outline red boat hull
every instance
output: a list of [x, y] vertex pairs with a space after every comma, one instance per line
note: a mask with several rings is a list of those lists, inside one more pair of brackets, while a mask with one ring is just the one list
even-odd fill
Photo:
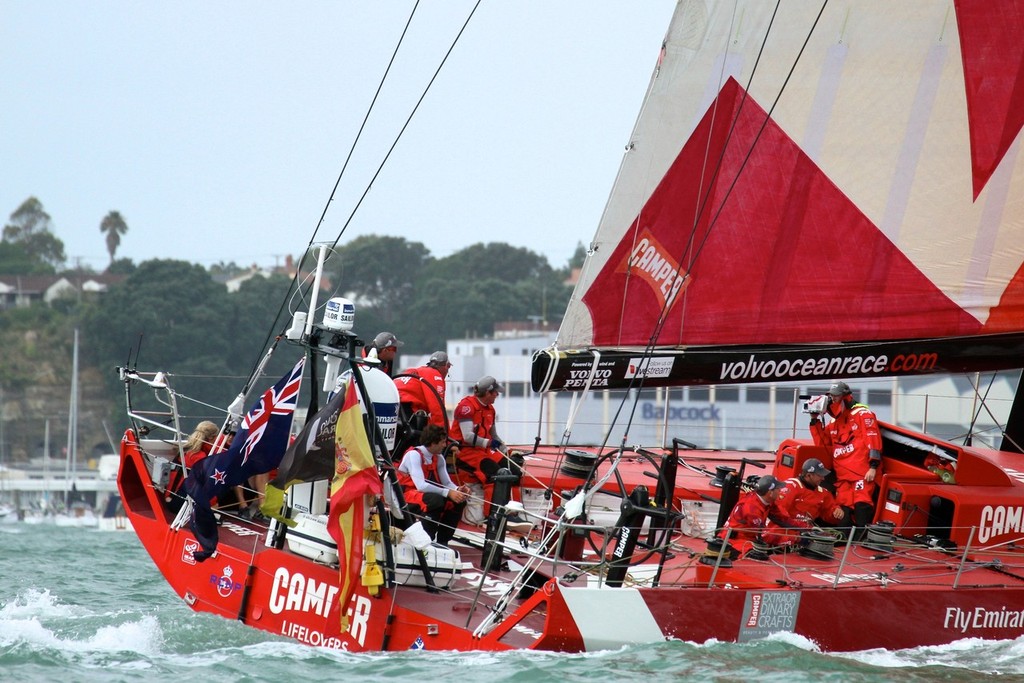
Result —
[[[705, 545], [701, 537], [677, 537], [655, 583], [650, 576], [653, 565], [631, 567], [623, 587], [610, 587], [569, 560], [538, 569], [532, 588], [510, 600], [497, 626], [474, 633], [499, 602], [515, 572], [479, 572], [479, 551], [470, 545], [459, 547], [465, 565], [450, 589], [434, 593], [412, 586], [382, 587], [375, 596], [359, 585], [347, 606], [338, 604], [338, 570], [265, 543], [267, 529], [242, 520], [225, 519], [217, 555], [200, 564], [191, 557], [198, 544], [188, 528], [174, 530], [161, 494], [148, 479], [148, 460], [130, 430], [123, 441], [119, 487], [136, 533], [172, 589], [195, 610], [212, 613], [307, 644], [351, 651], [401, 650], [416, 647], [450, 650], [500, 650], [516, 648], [579, 652], [671, 639], [699, 642], [714, 640], [744, 642], [779, 631], [798, 633], [824, 650], [839, 651], [936, 645], [964, 638], [1011, 639], [1024, 635], [1024, 577], [1004, 558], [997, 566], [918, 546], [893, 552], [854, 549], [848, 558], [822, 559], [789, 554], [761, 562], [740, 559], [733, 566], [716, 568], [700, 561]], [[525, 565], [535, 550], [508, 551], [510, 562]], [[559, 480], [556, 468], [537, 463], [533, 470]], [[351, 624], [345, 633], [340, 628], [343, 607]], [[645, 477], [643, 462], [629, 476]], [[555, 485], [571, 489], [571, 478]]]

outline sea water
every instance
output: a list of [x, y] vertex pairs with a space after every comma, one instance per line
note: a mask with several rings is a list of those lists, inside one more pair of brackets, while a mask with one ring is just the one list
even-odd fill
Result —
[[[117, 681], [181, 681], [185, 680], [250, 681], [428, 681], [457, 676], [467, 681], [507, 682], [640, 681], [647, 683], [666, 680], [787, 682], [816, 681], [1024, 681], [1024, 640], [993, 642], [967, 640], [945, 646], [895, 651], [875, 650], [857, 653], [823, 654], [809, 641], [790, 635], [747, 644], [670, 642], [585, 654], [562, 654], [527, 652], [487, 653], [446, 653], [426, 651], [358, 655], [308, 647], [212, 615], [194, 613], [172, 593], [133, 533], [14, 524], [0, 527], [0, 681], [82, 683]], [[849, 619], [851, 629], [857, 628], [855, 615], [835, 615], [836, 619]]]

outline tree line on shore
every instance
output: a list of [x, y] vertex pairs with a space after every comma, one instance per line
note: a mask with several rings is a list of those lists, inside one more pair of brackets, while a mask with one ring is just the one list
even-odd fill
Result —
[[[231, 264], [208, 268], [183, 261], [156, 259], [136, 264], [127, 259], [115, 259], [116, 241], [108, 236], [126, 232], [108, 221], [107, 235], [112, 264], [108, 270], [125, 276], [102, 294], [69, 296], [47, 304], [0, 309], [0, 340], [6, 352], [0, 355], [0, 419], [4, 420], [8, 446], [21, 440], [16, 423], [4, 417], [3, 402], [18, 400], [38, 384], [70, 385], [73, 329], [80, 330], [80, 356], [83, 369], [99, 371], [109, 409], [97, 413], [118, 426], [124, 425], [123, 399], [115, 368], [126, 365], [175, 373], [176, 390], [225, 407], [239, 391], [270, 339], [284, 331], [294, 310], [306, 310], [309, 301], [297, 295], [292, 276], [279, 272], [250, 277], [231, 293], [217, 277], [246, 271]], [[337, 247], [327, 260], [319, 306], [334, 295], [352, 299], [357, 306], [355, 332], [366, 341], [382, 330], [392, 331], [405, 342], [404, 353], [425, 354], [445, 347], [446, 339], [491, 336], [496, 322], [530, 319], [558, 320], [572, 291], [566, 283], [571, 269], [582, 261], [583, 246], [565, 267], [553, 268], [545, 257], [530, 250], [501, 243], [473, 244], [442, 258], [434, 257], [424, 244], [390, 236], [364, 236]], [[62, 273], [63, 245], [54, 235], [40, 203], [32, 197], [13, 214], [0, 242], [0, 276], [13, 264], [23, 274]], [[295, 360], [296, 353], [278, 352], [267, 371], [272, 377], [282, 374]], [[308, 280], [301, 275], [295, 280], [308, 298]], [[311, 253], [302, 262], [307, 275], [314, 267]]]

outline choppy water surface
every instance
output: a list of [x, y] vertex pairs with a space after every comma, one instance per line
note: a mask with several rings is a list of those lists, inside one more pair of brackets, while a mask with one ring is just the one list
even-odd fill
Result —
[[231, 681], [296, 680], [427, 681], [461, 674], [491, 683], [508, 682], [611, 680], [616, 681], [700, 680], [715, 681], [918, 681], [1024, 681], [1024, 640], [993, 642], [967, 640], [945, 646], [891, 652], [879, 650], [839, 655], [818, 653], [813, 644], [792, 635], [749, 644], [675, 642], [578, 655], [525, 652], [499, 653], [441, 653], [424, 651], [388, 654], [347, 654], [300, 645], [221, 618], [192, 612], [172, 593], [133, 534], [13, 524], [0, 527], [0, 679], [27, 682], [176, 681], [199, 676]]

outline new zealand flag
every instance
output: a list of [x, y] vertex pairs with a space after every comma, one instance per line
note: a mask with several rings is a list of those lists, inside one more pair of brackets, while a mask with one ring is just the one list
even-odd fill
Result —
[[269, 472], [279, 465], [288, 445], [291, 424], [298, 398], [305, 358], [303, 356], [290, 372], [271, 388], [264, 392], [246, 416], [227, 451], [205, 457], [191, 469], [185, 482], [185, 490], [195, 503], [190, 527], [203, 549], [192, 554], [200, 563], [214, 554], [218, 542], [217, 522], [210, 505], [222, 491], [246, 482], [253, 475]]

